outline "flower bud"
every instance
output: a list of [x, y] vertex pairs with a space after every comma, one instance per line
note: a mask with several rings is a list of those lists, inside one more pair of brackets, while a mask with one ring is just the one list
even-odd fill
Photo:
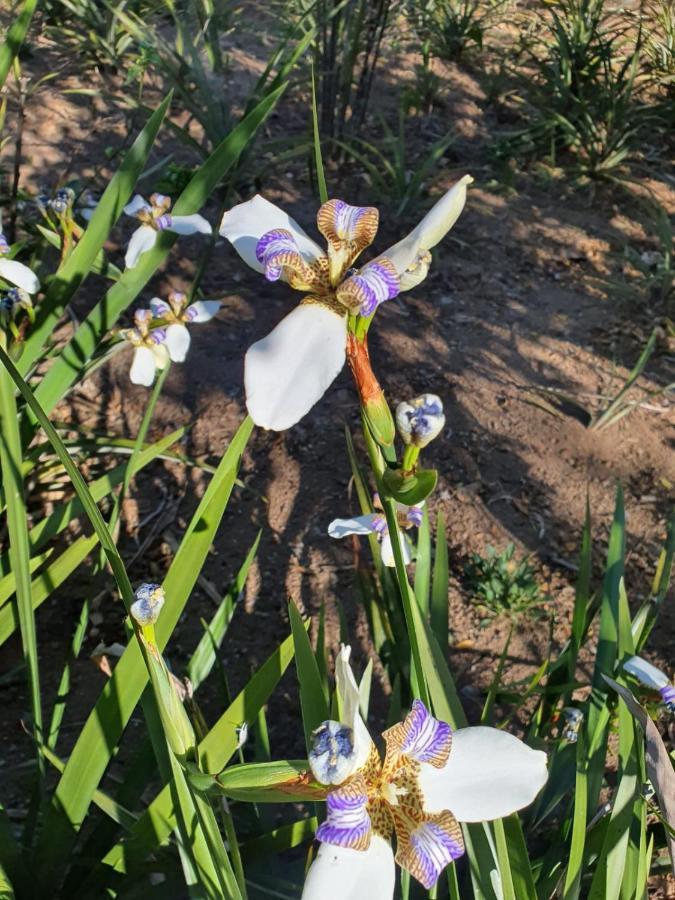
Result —
[[135, 601], [131, 606], [130, 612], [136, 623], [142, 626], [154, 625], [158, 619], [160, 612], [165, 601], [165, 595], [161, 585], [149, 583], [143, 583], [135, 592]]
[[395, 435], [394, 421], [383, 391], [372, 369], [369, 357], [366, 338], [359, 340], [351, 333], [348, 337], [347, 350], [347, 356], [356, 384], [360, 399], [363, 412], [371, 432], [376, 441], [383, 446], [389, 446], [393, 443]]
[[309, 754], [310, 768], [316, 780], [323, 784], [340, 784], [351, 774], [355, 766], [354, 734], [352, 728], [334, 720], [329, 720], [322, 723], [312, 734], [313, 747]]
[[412, 445], [420, 449], [424, 447], [434, 439], [443, 430], [445, 423], [442, 400], [435, 394], [424, 394], [408, 402], [403, 402], [398, 405], [396, 412], [396, 422], [399, 434], [406, 445]]

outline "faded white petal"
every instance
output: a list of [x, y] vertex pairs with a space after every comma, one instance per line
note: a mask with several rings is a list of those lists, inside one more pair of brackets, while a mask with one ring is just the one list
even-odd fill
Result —
[[159, 344], [156, 344], [152, 347], [152, 351], [157, 369], [162, 370], [169, 364], [170, 358], [169, 352], [167, 346], [163, 343]]
[[392, 900], [394, 895], [395, 877], [395, 864], [391, 844], [380, 836], [373, 834], [368, 850], [358, 850], [322, 843], [315, 860], [310, 867], [305, 882], [301, 900], [385, 900]]
[[[403, 281], [402, 290], [406, 290], [423, 280], [428, 270], [429, 258], [425, 254], [439, 243], [456, 222], [465, 205], [467, 187], [474, 179], [466, 174], [444, 195], [424, 217], [410, 234], [382, 254], [393, 263], [399, 276]], [[423, 271], [415, 277], [403, 279], [406, 271], [422, 265]]]
[[247, 409], [254, 422], [261, 427], [277, 431], [285, 430], [295, 424], [316, 404], [339, 373], [345, 363], [346, 318], [319, 303], [302, 303], [281, 321], [268, 336], [252, 345], [245, 356], [245, 385]]
[[189, 311], [190, 321], [196, 323], [202, 323], [208, 321], [213, 318], [221, 307], [221, 301], [196, 301], [189, 306]]
[[662, 688], [670, 685], [670, 679], [661, 671], [656, 667], [644, 659], [638, 656], [633, 656], [622, 665], [624, 669], [636, 678], [644, 685], [658, 691]]
[[488, 727], [476, 726], [458, 730], [452, 734], [452, 745], [448, 761], [441, 770], [423, 762], [420, 771], [420, 783], [424, 797], [425, 812], [432, 813], [448, 810], [461, 822], [489, 821], [506, 816], [530, 804], [544, 785], [548, 776], [546, 754], [531, 748], [507, 732]]
[[125, 256], [125, 264], [126, 268], [133, 268], [142, 254], [152, 248], [155, 244], [157, 232], [151, 227], [147, 225], [143, 225], [134, 231], [130, 239]]
[[140, 346], [135, 349], [129, 375], [132, 382], [139, 385], [150, 386], [153, 384], [157, 367], [155, 356], [151, 348], [144, 346]]
[[336, 661], [335, 671], [337, 696], [341, 722], [353, 729], [354, 753], [352, 772], [366, 764], [371, 749], [372, 740], [359, 711], [360, 693], [350, 663], [351, 646], [342, 645]]
[[149, 203], [140, 195], [136, 194], [128, 204], [124, 207], [123, 212], [129, 216], [136, 216], [142, 210], [150, 210], [151, 208]]
[[169, 356], [172, 361], [180, 363], [185, 360], [190, 344], [190, 335], [186, 326], [182, 324], [175, 323], [167, 326], [165, 341]]
[[198, 233], [208, 234], [212, 234], [212, 228], [209, 222], [202, 216], [198, 214], [184, 216], [171, 216], [171, 224], [167, 229], [180, 235], [190, 235]]
[[328, 535], [334, 538], [339, 539], [352, 535], [366, 535], [377, 531], [376, 527], [376, 523], [384, 518], [382, 514], [374, 513], [364, 515], [355, 517], [348, 519], [336, 519], [331, 522], [328, 527]]
[[[392, 542], [389, 532], [383, 536], [380, 547], [380, 551], [383, 564], [388, 567], [395, 567], [395, 561]], [[410, 542], [405, 534], [399, 532], [400, 543], [404, 564], [407, 565], [412, 561], [412, 551]]]
[[30, 294], [35, 294], [40, 288], [40, 284], [39, 280], [32, 270], [25, 265], [15, 260], [4, 259], [0, 259], [0, 277]]
[[266, 233], [279, 228], [290, 231], [299, 250], [306, 262], [311, 263], [325, 255], [320, 246], [313, 241], [296, 222], [281, 209], [261, 196], [257, 195], [250, 200], [234, 207], [224, 214], [220, 227], [220, 234], [230, 241], [241, 258], [252, 268], [262, 273], [265, 267], [256, 258], [256, 247], [259, 240]]

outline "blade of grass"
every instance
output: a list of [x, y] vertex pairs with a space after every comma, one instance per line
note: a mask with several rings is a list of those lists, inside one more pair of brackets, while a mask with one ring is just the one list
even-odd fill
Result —
[[308, 637], [306, 628], [302, 621], [300, 614], [294, 602], [290, 600], [288, 608], [294, 643], [294, 649], [298, 680], [300, 688], [300, 699], [306, 743], [309, 752], [312, 745], [311, 738], [312, 732], [324, 721], [328, 719], [330, 715], [318, 666]]
[[0, 51], [0, 89], [3, 87], [14, 60], [18, 54], [24, 41], [37, 6], [38, 0], [25, 0], [19, 13], [14, 16], [12, 23], [5, 35]]
[[444, 513], [440, 509], [437, 517], [435, 553], [432, 584], [430, 618], [431, 628], [441, 648], [447, 647], [449, 636], [449, 575], [448, 552]]
[[[113, 752], [148, 680], [148, 674], [138, 643], [133, 641], [126, 649], [82, 730], [54, 794], [51, 807], [45, 821], [41, 865], [45, 880], [52, 875], [58, 863], [73, 845], [94, 791], [97, 787]], [[164, 648], [177, 622], [202, 567], [230, 496], [242, 454], [252, 430], [252, 421], [247, 418], [242, 424], [229, 446], [196, 511], [163, 584], [167, 599], [156, 629], [157, 642], [160, 650]]]
[[[45, 772], [44, 761], [40, 753], [40, 747], [44, 739], [40, 682], [40, 670], [32, 592], [29, 541], [23, 479], [21, 473], [22, 454], [13, 381], [4, 367], [0, 372], [0, 466], [4, 493], [7, 505], [7, 525], [9, 541], [9, 558], [16, 585], [16, 607], [22, 642], [23, 655], [26, 667], [32, 718], [32, 732], [36, 745], [38, 780], [38, 796], [43, 792], [41, 786]], [[7, 358], [4, 349], [0, 346], [0, 352]]]
[[311, 74], [312, 90], [312, 109], [313, 139], [315, 162], [320, 203], [325, 204], [329, 198], [325, 177], [325, 173], [323, 164], [320, 137], [316, 97], [316, 89], [314, 68], [312, 64]]

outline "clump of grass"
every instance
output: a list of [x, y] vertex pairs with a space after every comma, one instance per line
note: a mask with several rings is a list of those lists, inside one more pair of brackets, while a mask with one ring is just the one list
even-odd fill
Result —
[[491, 619], [504, 615], [511, 619], [516, 619], [541, 613], [541, 607], [545, 600], [537, 581], [535, 571], [527, 557], [518, 562], [515, 558], [515, 545], [511, 542], [501, 553], [489, 545], [485, 557], [474, 552], [465, 567], [465, 572], [472, 595], [472, 601], [484, 615], [483, 624], [487, 624]]

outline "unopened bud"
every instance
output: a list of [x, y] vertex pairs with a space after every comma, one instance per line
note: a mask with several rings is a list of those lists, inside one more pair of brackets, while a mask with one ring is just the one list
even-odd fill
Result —
[[393, 443], [395, 435], [395, 426], [391, 412], [383, 391], [372, 369], [369, 357], [366, 338], [359, 340], [351, 333], [348, 337], [347, 356], [356, 384], [360, 399], [363, 412], [373, 437], [380, 445], [389, 446]]
[[165, 595], [161, 585], [149, 583], [143, 583], [135, 592], [135, 601], [131, 606], [130, 612], [133, 618], [139, 625], [144, 626], [154, 625], [158, 619], [160, 613], [165, 601]]
[[412, 445], [420, 449], [424, 447], [434, 439], [443, 429], [445, 425], [445, 419], [442, 402], [438, 396], [433, 394], [424, 394], [408, 402], [403, 402], [398, 405], [396, 412], [396, 423], [399, 434], [406, 445]]

